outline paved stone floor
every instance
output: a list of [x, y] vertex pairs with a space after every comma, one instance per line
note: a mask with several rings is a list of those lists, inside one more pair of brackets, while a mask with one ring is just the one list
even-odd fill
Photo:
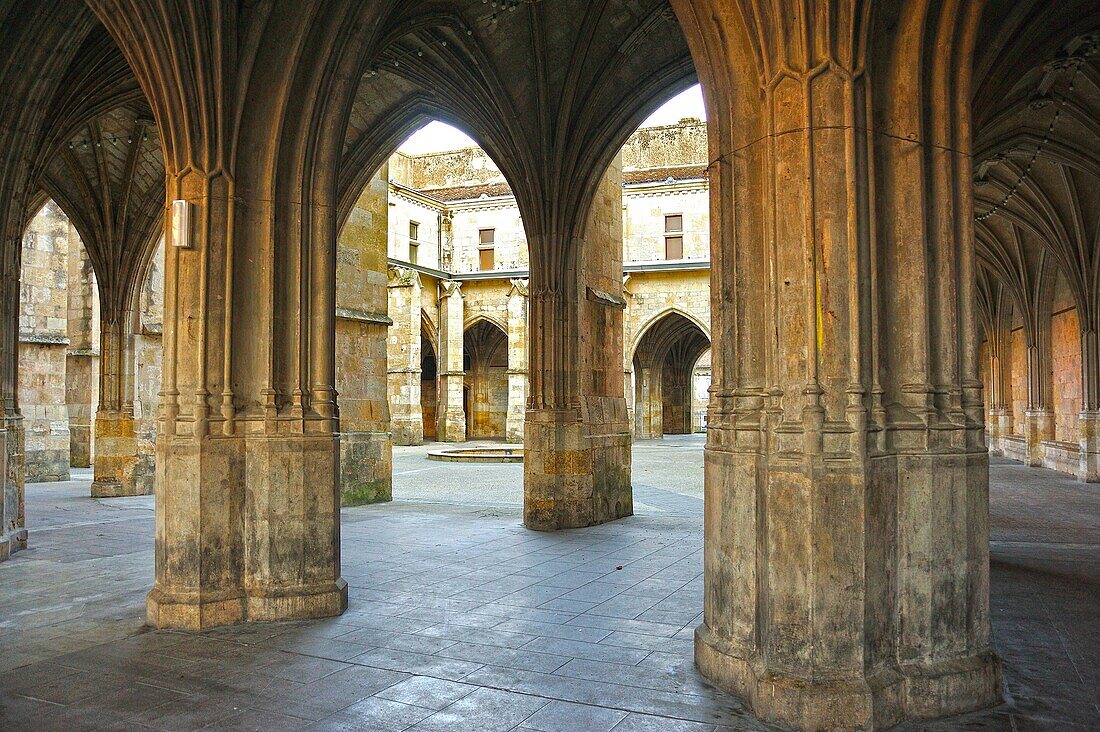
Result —
[[[634, 451], [636, 516], [602, 527], [547, 534], [526, 531], [520, 524], [521, 467], [434, 463], [423, 458], [424, 448], [395, 448], [395, 503], [344, 510], [342, 518], [344, 575], [351, 587], [351, 607], [343, 617], [310, 623], [250, 624], [192, 634], [143, 628], [144, 594], [152, 581], [152, 498], [87, 499], [88, 474], [68, 483], [27, 486], [31, 547], [0, 566], [0, 730], [173, 729], [555, 730], [761, 730], [738, 699], [710, 687], [691, 666], [691, 635], [701, 608], [701, 438], [682, 437], [638, 444]], [[1100, 727], [1100, 486], [1080, 484], [1052, 472], [996, 460], [992, 472], [992, 610], [996, 646], [1004, 661], [1007, 703], [991, 711], [907, 729], [1082, 730]]]

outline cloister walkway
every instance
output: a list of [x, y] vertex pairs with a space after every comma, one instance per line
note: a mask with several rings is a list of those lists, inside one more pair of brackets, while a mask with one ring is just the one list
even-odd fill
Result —
[[[636, 516], [597, 527], [553, 533], [532, 532], [521, 527], [520, 487], [510, 479], [517, 467], [428, 463], [422, 447], [395, 450], [395, 502], [342, 511], [344, 575], [351, 587], [351, 607], [343, 617], [309, 623], [250, 624], [197, 633], [150, 630], [144, 626], [144, 597], [153, 579], [153, 498], [147, 497], [101, 500], [87, 499], [89, 475], [67, 483], [27, 486], [31, 547], [0, 566], [0, 599], [12, 610], [0, 626], [0, 729], [231, 729], [512, 730], [763, 730], [738, 699], [713, 688], [692, 667], [692, 633], [702, 610], [702, 438], [689, 435], [636, 444], [633, 454]], [[1100, 490], [1048, 471], [995, 460], [992, 470], [992, 619], [996, 649], [1003, 659], [1007, 703], [998, 708], [918, 729], [1068, 730], [1100, 727]]]

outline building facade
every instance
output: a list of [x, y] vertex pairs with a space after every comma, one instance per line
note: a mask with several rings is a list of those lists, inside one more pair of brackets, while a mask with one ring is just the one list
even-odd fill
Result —
[[[425, 440], [495, 439], [522, 443], [527, 381], [529, 248], [516, 200], [502, 172], [480, 147], [411, 157], [400, 152], [391, 157], [388, 205], [389, 314], [393, 322], [388, 335], [389, 405], [394, 444], [418, 444]], [[625, 145], [618, 162], [608, 171], [612, 225], [622, 242], [623, 297], [615, 304], [623, 310], [624, 378], [629, 424], [636, 438], [656, 438], [665, 433], [698, 431], [704, 427], [709, 363], [709, 234], [706, 130], [700, 120], [686, 119], [675, 125], [640, 129]]]

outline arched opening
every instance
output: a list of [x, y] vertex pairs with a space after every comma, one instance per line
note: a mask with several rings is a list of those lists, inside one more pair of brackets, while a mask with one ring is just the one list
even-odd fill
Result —
[[676, 311], [670, 311], [650, 323], [644, 330], [635, 347], [632, 361], [634, 373], [634, 427], [636, 440], [660, 438], [666, 434], [689, 434], [695, 432], [696, 367], [700, 359], [710, 348], [710, 339], [696, 321]]
[[467, 428], [467, 439], [494, 439], [501, 440], [505, 437], [508, 408], [508, 335], [496, 324], [487, 320], [479, 320], [465, 329], [463, 340], [466, 400]]
[[96, 279], [82, 241], [70, 219], [53, 200], [47, 200], [30, 221], [23, 236], [20, 281], [18, 400], [26, 429], [25, 458], [26, 482], [33, 483], [70, 480], [71, 468], [89, 469], [94, 458], [94, 430], [99, 378], [99, 300]]

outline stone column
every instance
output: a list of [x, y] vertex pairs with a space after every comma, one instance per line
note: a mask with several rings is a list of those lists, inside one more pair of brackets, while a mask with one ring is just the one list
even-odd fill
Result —
[[1041, 468], [1045, 463], [1045, 451], [1042, 442], [1055, 439], [1055, 416], [1053, 408], [1052, 377], [1052, 362], [1050, 310], [1049, 302], [1046, 306], [1036, 305], [1040, 312], [1036, 313], [1030, 331], [1027, 346], [1027, 368], [1028, 404], [1025, 413], [1024, 431], [1027, 448], [1027, 465]]
[[137, 466], [135, 472], [135, 493], [150, 494], [154, 491], [158, 408], [162, 386], [162, 365], [164, 306], [164, 271], [165, 249], [162, 237], [148, 262], [136, 308], [137, 321], [133, 340], [134, 360], [133, 372], [135, 384], [133, 408], [137, 446]]
[[980, 273], [978, 293], [978, 310], [986, 336], [989, 382], [984, 394], [984, 401], [988, 404], [989, 420], [987, 439], [989, 452], [994, 455], [1003, 456], [1005, 452], [1004, 440], [1013, 434], [1011, 329], [1012, 321], [1012, 307], [1007, 289], [983, 269]]
[[18, 407], [16, 374], [18, 366], [19, 250], [20, 241], [9, 242], [10, 253], [4, 259], [0, 275], [0, 367], [0, 463], [0, 562], [8, 559], [11, 554], [27, 547], [24, 493], [25, 480], [23, 447], [24, 443], [23, 419]]
[[389, 407], [387, 395], [387, 330], [392, 321], [387, 315], [388, 168], [384, 165], [363, 190], [337, 241], [337, 271], [336, 384], [340, 406], [340, 482], [341, 506], [358, 505], [392, 500], [392, 450]]
[[1100, 482], [1100, 321], [1100, 313], [1096, 313], [1088, 324], [1085, 318], [1081, 318], [1083, 408], [1079, 415], [1079, 465], [1078, 478], [1083, 481], [1093, 483]]
[[623, 381], [623, 341], [622, 214], [621, 159], [615, 158], [600, 181], [582, 229], [569, 243], [558, 240], [532, 227], [528, 235], [538, 237], [532, 242], [529, 353], [531, 399], [525, 422], [524, 519], [528, 529], [551, 530], [594, 525], [633, 514], [630, 477], [631, 443]]
[[95, 282], [90, 262], [83, 247], [73, 245], [68, 253], [68, 333], [69, 343], [66, 366], [66, 402], [68, 411], [70, 444], [70, 466], [87, 468], [92, 466], [92, 434], [94, 395], [98, 374], [98, 344], [93, 333], [93, 324], [98, 317], [95, 306]]
[[693, 364], [676, 361], [666, 363], [662, 371], [661, 402], [661, 428], [665, 434], [689, 434], [691, 430], [691, 391], [693, 387], [691, 373]]
[[137, 434], [134, 416], [134, 339], [129, 318], [116, 311], [106, 309], [100, 323], [100, 359], [99, 400], [95, 422], [94, 478], [91, 487], [92, 497], [113, 497], [139, 495]]
[[448, 280], [440, 283], [441, 288], [438, 367], [439, 387], [439, 407], [437, 439], [444, 442], [462, 442], [466, 440], [466, 416], [464, 410], [463, 396], [465, 372], [464, 367], [464, 306], [460, 281]]
[[664, 433], [663, 416], [663, 368], [655, 365], [639, 365], [636, 370], [635, 401], [635, 423], [634, 438], [640, 440], [662, 438]]
[[529, 290], [527, 279], [512, 279], [508, 301], [508, 401], [506, 421], [506, 441], [516, 443], [522, 443], [524, 439], [524, 424], [528, 394], [527, 353], [528, 323], [527, 319]]
[[696, 661], [704, 676], [746, 697], [757, 717], [797, 729], [878, 729], [909, 719], [958, 713], [998, 703], [1001, 689], [998, 661], [991, 651], [988, 597], [988, 459], [975, 357], [974, 274], [969, 123], [970, 48], [981, 7], [881, 2], [837, 36], [833, 3], [673, 1], [709, 95], [712, 222], [713, 384], [705, 461], [704, 621], [696, 632]]
[[[320, 238], [310, 247], [272, 240], [275, 203], [267, 193], [241, 191], [221, 171], [190, 168], [168, 176], [168, 199], [187, 201], [194, 226], [186, 240], [173, 244], [171, 220], [167, 223], [163, 387], [157, 438], [156, 581], [146, 600], [151, 626], [199, 628], [245, 620], [287, 620], [337, 615], [347, 608], [347, 586], [339, 572], [339, 446], [334, 377], [335, 273], [324, 262], [335, 253]], [[294, 275], [307, 263], [316, 276], [303, 281]], [[318, 331], [306, 338], [297, 326], [308, 323]], [[329, 365], [313, 365], [314, 353]]]
[[27, 547], [27, 533], [25, 517], [25, 478], [23, 418], [18, 404], [18, 364], [21, 296], [20, 279], [23, 228], [25, 224], [22, 210], [10, 204], [7, 208], [0, 207], [0, 241], [5, 244], [0, 261], [0, 562], [5, 561], [15, 552]]
[[393, 323], [389, 328], [387, 352], [388, 392], [392, 437], [394, 445], [421, 445], [424, 440], [424, 427], [421, 384], [422, 370], [421, 336], [422, 330], [422, 288], [419, 274], [415, 270], [392, 266], [389, 271], [389, 313]]
[[995, 344], [993, 339], [989, 340], [990, 345], [989, 352], [991, 381], [989, 392], [986, 397], [989, 401], [989, 413], [991, 422], [988, 440], [991, 454], [1001, 456], [1005, 455], [1003, 440], [1013, 434], [1013, 411], [1011, 401], [1011, 369], [1010, 334], [1006, 331], [1000, 335]]

